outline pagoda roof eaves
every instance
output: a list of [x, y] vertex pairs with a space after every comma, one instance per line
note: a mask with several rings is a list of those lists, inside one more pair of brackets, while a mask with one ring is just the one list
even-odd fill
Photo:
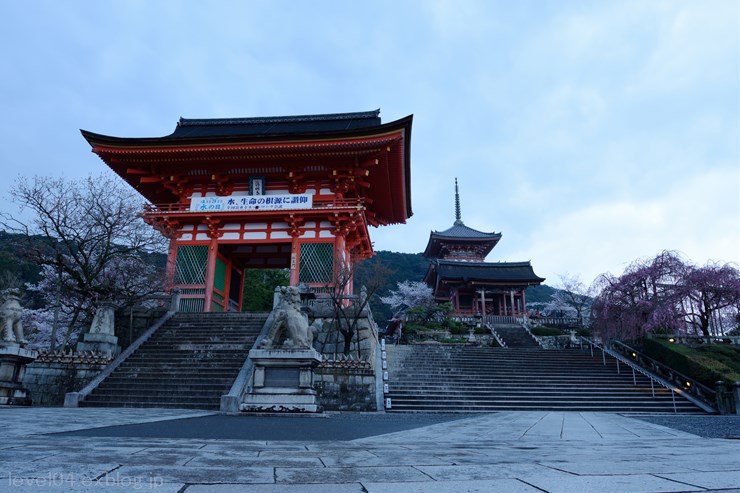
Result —
[[510, 262], [477, 262], [446, 260], [435, 259], [431, 262], [437, 267], [437, 275], [447, 279], [462, 279], [466, 281], [478, 280], [482, 281], [526, 283], [531, 284], [539, 284], [547, 280], [536, 275], [530, 261]]

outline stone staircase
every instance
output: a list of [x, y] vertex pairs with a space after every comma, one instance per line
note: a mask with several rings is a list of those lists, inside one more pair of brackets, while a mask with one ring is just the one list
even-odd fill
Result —
[[80, 403], [80, 407], [155, 407], [209, 409], [219, 409], [221, 395], [228, 393], [268, 315], [267, 313], [179, 313], [167, 322]]
[[[548, 350], [537, 348], [489, 348], [449, 345], [429, 345], [389, 346], [387, 352], [389, 375], [389, 394], [392, 406], [389, 412], [488, 412], [500, 410], [533, 410], [674, 413], [674, 400], [670, 391], [656, 384], [653, 398], [650, 380], [636, 371], [634, 385], [632, 370], [622, 363], [618, 374], [616, 360], [608, 356], [604, 366], [600, 352], [591, 357], [590, 352], [578, 349]], [[675, 398], [676, 413], [705, 413], [702, 409], [677, 394]]]
[[496, 332], [501, 338], [508, 348], [518, 348], [522, 347], [537, 348], [541, 346], [534, 337], [524, 328], [520, 325], [516, 324], [493, 324], [492, 326]]

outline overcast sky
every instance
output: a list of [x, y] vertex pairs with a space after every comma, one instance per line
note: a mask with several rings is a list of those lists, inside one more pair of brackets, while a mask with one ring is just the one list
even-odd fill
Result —
[[695, 263], [740, 261], [740, 19], [737, 0], [511, 1], [204, 1], [0, 1], [0, 109], [1, 211], [16, 212], [6, 193], [19, 173], [78, 177], [101, 172], [104, 166], [78, 132], [79, 128], [120, 137], [153, 137], [171, 134], [178, 118], [246, 117], [364, 111], [380, 108], [383, 123], [414, 114], [412, 141], [412, 215], [407, 224], [370, 230], [377, 250], [418, 253], [424, 250], [431, 230], [445, 230], [454, 222], [454, 178], [459, 178], [463, 221], [477, 230], [504, 234], [487, 261], [532, 261], [536, 273], [555, 285], [559, 273], [577, 274], [589, 282], [602, 271], [618, 274], [635, 258], [654, 256], [665, 249], [678, 250]]

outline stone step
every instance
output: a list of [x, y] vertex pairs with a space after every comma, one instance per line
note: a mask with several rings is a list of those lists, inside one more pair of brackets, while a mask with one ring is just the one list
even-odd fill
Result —
[[181, 401], [184, 393], [188, 393], [188, 399], [193, 400], [206, 402], [218, 398], [229, 390], [229, 386], [222, 388], [214, 388], [208, 391], [195, 392], [184, 390], [154, 388], [139, 392], [125, 392], [115, 393], [111, 392], [97, 393], [93, 396], [96, 401], [116, 401], [124, 398], [129, 399], [135, 398], [137, 400], [156, 400], [162, 402], [174, 402]]
[[610, 391], [598, 390], [584, 391], [577, 389], [572, 389], [561, 391], [540, 392], [536, 391], [451, 391], [437, 390], [425, 392], [420, 394], [412, 390], [391, 389], [388, 395], [402, 398], [423, 400], [427, 401], [439, 399], [445, 400], [450, 399], [460, 399], [465, 400], [469, 399], [488, 400], [513, 399], [561, 400], [604, 399], [619, 399], [639, 397], [648, 397], [658, 399], [662, 398], [673, 399], [669, 390], [656, 392], [654, 398], [650, 393], [646, 394], [637, 390], [622, 389], [621, 391]]
[[[623, 404], [615, 405], [588, 405], [582, 404], [574, 405], [566, 404], [542, 406], [536, 403], [526, 403], [493, 405], [488, 403], [479, 405], [468, 403], [451, 403], [447, 405], [431, 405], [427, 404], [415, 405], [398, 405], [394, 403], [392, 409], [386, 409], [386, 412], [425, 412], [479, 413], [489, 413], [495, 411], [562, 411], [585, 412], [604, 412], [657, 413], [661, 414], [668, 413], [674, 413], [673, 407], [640, 405], [628, 406]], [[677, 412], [683, 414], [706, 414], [697, 407], [692, 408], [677, 408]]]
[[143, 401], [129, 400], [122, 400], [117, 402], [109, 401], [84, 401], [80, 402], [80, 407], [104, 407], [127, 408], [159, 408], [182, 409], [215, 410], [219, 410], [219, 404], [210, 402], [209, 403], [181, 402], [176, 403], [170, 402]]
[[[630, 382], [618, 382], [608, 385], [587, 385], [581, 382], [571, 382], [559, 383], [555, 382], [522, 384], [518, 382], [507, 382], [503, 384], [498, 384], [494, 382], [481, 382], [473, 384], [462, 384], [458, 385], [428, 382], [424, 384], [393, 382], [388, 386], [395, 391], [405, 390], [423, 392], [431, 392], [436, 390], [481, 392], [485, 391], [498, 392], [516, 391], [531, 392], [548, 392], [561, 390], [580, 389], [587, 391], [593, 389], [601, 389], [605, 392], [609, 392], [624, 389], [638, 389], [652, 393], [649, 382], [646, 386], [640, 384], [634, 385]], [[669, 390], [662, 386], [654, 385], [655, 392]]]
[[606, 356], [606, 366], [599, 351], [591, 357], [590, 352], [578, 349], [560, 350], [546, 350], [539, 348], [481, 348], [462, 346], [429, 345], [404, 347], [395, 346], [387, 347], [389, 390], [386, 397], [391, 399], [393, 412], [474, 412], [523, 409], [624, 411], [631, 412], [674, 412], [674, 407], [680, 413], [703, 413], [697, 406], [657, 384], [652, 387], [649, 379], [638, 372], [633, 375], [632, 369], [623, 364], [617, 365], [616, 360]]
[[229, 369], [217, 368], [192, 371], [183, 371], [182, 369], [170, 368], [146, 368], [141, 368], [129, 369], [122, 372], [115, 372], [106, 380], [127, 379], [135, 378], [140, 379], [145, 377], [149, 377], [153, 380], [184, 378], [192, 379], [197, 377], [210, 379], [217, 378], [226, 378], [226, 376], [235, 377], [238, 370], [237, 368]]
[[221, 395], [228, 391], [242, 366], [267, 317], [267, 314], [177, 314], [165, 324], [107, 378], [82, 402], [82, 406], [150, 407], [218, 409]]

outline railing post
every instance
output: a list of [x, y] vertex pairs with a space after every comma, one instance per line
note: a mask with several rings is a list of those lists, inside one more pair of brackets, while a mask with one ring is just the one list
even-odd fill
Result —
[[619, 359], [614, 359], [616, 360], [617, 372], [619, 374], [621, 374], [620, 369]]
[[180, 307], [180, 303], [181, 293], [180, 288], [176, 287], [171, 290], [171, 298], [169, 311], [178, 312]]
[[[633, 384], [634, 385], [636, 386], [636, 379], [635, 370], [633, 366], [632, 368]], [[652, 378], [651, 381], [652, 383]]]
[[677, 412], [675, 397], [675, 390], [673, 389], [671, 389], [672, 400], [673, 402], [674, 413], [678, 413]]
[[603, 347], [601, 348], [602, 352], [602, 361], [604, 366], [606, 366], [605, 355], [605, 351]]
[[651, 388], [652, 397], [654, 398], [655, 397], [654, 382], [653, 378], [650, 378]]

